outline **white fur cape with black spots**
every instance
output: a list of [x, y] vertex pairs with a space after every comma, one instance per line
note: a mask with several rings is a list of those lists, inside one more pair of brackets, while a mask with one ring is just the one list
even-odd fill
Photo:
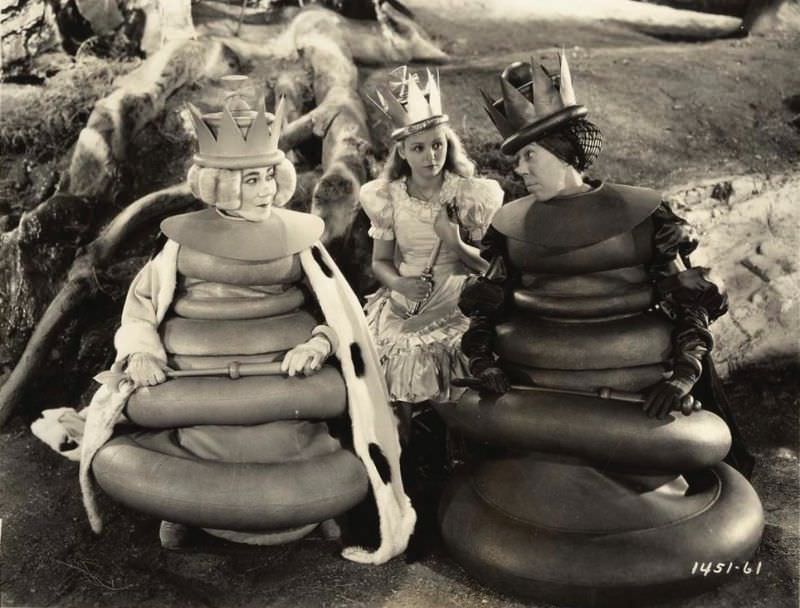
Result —
[[[375, 552], [359, 547], [346, 547], [341, 555], [358, 563], [381, 564], [403, 552], [416, 523], [416, 515], [403, 488], [400, 469], [400, 448], [395, 419], [388, 400], [388, 394], [377, 355], [358, 300], [328, 252], [319, 241], [299, 253], [302, 268], [319, 303], [327, 324], [335, 329], [339, 337], [336, 352], [347, 388], [354, 448], [365, 467], [376, 500], [379, 517], [380, 544]], [[80, 461], [80, 482], [84, 503], [92, 529], [98, 533], [102, 530], [102, 522], [96, 502], [91, 467], [93, 456], [112, 436], [114, 427], [121, 419], [124, 406], [134, 389], [129, 381], [122, 381], [115, 390], [103, 385], [95, 394], [89, 406], [79, 413], [66, 407], [47, 411], [31, 426], [35, 435], [68, 458]], [[155, 325], [118, 332], [115, 340], [117, 360], [112, 371], [120, 371], [127, 352], [148, 352], [161, 346], [154, 329], [164, 318], [174, 297], [177, 273], [178, 242], [169, 240], [161, 251], [142, 271], [150, 274], [147, 278], [155, 310]], [[386, 460], [379, 470], [375, 460]]]

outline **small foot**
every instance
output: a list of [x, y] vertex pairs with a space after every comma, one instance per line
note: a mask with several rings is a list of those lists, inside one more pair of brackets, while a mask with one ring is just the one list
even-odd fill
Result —
[[341, 537], [341, 529], [337, 522], [333, 519], [324, 520], [320, 525], [320, 531], [323, 538], [328, 541], [339, 540]]
[[159, 532], [159, 537], [162, 547], [166, 549], [172, 550], [180, 548], [183, 544], [188, 534], [188, 527], [182, 524], [166, 521], [161, 521]]

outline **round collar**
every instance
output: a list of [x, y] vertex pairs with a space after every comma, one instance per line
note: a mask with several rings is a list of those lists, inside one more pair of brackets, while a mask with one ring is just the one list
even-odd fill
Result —
[[537, 201], [530, 195], [504, 205], [494, 216], [492, 223], [495, 229], [509, 238], [549, 248], [560, 249], [574, 249], [594, 244], [630, 230], [650, 216], [662, 202], [660, 192], [649, 189], [601, 182], [589, 182], [595, 186], [591, 190], [544, 201]]
[[161, 222], [161, 230], [167, 237], [179, 244], [204, 253], [221, 257], [245, 261], [267, 261], [297, 253], [309, 247], [320, 238], [324, 230], [324, 221], [315, 215], [274, 207], [270, 216], [260, 223], [220, 214], [215, 207], [170, 217]]

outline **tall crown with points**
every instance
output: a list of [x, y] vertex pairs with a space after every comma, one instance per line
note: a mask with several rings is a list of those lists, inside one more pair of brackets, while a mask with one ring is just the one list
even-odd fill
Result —
[[448, 121], [449, 117], [443, 113], [439, 83], [428, 68], [427, 73], [427, 82], [424, 89], [420, 86], [418, 74], [411, 74], [406, 66], [400, 66], [391, 73], [400, 80], [379, 86], [376, 91], [378, 101], [371, 100], [390, 120], [395, 128], [390, 135], [393, 139], [398, 140]]
[[204, 167], [235, 169], [241, 169], [274, 165], [283, 160], [284, 154], [278, 147], [285, 111], [284, 99], [280, 98], [274, 115], [266, 112], [262, 98], [257, 111], [252, 110], [242, 95], [242, 90], [247, 84], [249, 79], [245, 76], [223, 76], [223, 85], [226, 89], [226, 99], [220, 112], [203, 114], [191, 103], [187, 103], [198, 141], [198, 150], [193, 159], [195, 164]]
[[589, 113], [584, 106], [577, 104], [567, 59], [563, 53], [559, 53], [560, 71], [559, 75], [551, 75], [544, 66], [531, 59], [530, 63], [517, 62], [507, 67], [500, 77], [502, 98], [493, 101], [482, 89], [486, 112], [504, 139], [501, 145], [501, 152], [511, 155], [527, 144], [542, 138], [566, 124], [584, 117]]

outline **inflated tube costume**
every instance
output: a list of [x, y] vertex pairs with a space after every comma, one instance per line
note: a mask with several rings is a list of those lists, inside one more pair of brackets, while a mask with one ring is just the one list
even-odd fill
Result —
[[[456, 407], [437, 407], [449, 426], [473, 440], [494, 446], [468, 475], [451, 480], [439, 515], [444, 541], [454, 557], [477, 578], [502, 590], [569, 605], [645, 605], [667, 590], [671, 594], [690, 593], [732, 577], [697, 575], [696, 562], [744, 564], [758, 547], [763, 528], [762, 506], [749, 481], [723, 458], [748, 474], [752, 463], [739, 441], [708, 355], [713, 343], [708, 324], [727, 310], [727, 300], [704, 268], [691, 268], [688, 255], [697, 245], [686, 226], [652, 190], [590, 180], [581, 194], [534, 201], [531, 195], [505, 205], [495, 216], [484, 242], [489, 271], [465, 287], [460, 305], [472, 322], [462, 341], [475, 379], [492, 366], [507, 375], [512, 388], [504, 393], [470, 389]], [[514, 64], [500, 78], [504, 97], [496, 101], [487, 97], [487, 111], [504, 138], [502, 152], [512, 154], [534, 141], [581, 172], [599, 152], [602, 135], [586, 118], [587, 109], [576, 104], [566, 59], [562, 58], [561, 73], [550, 76], [540, 65]], [[641, 395], [686, 386], [705, 409], [667, 412], [661, 419], [644, 414]]]
[[[404, 551], [416, 518], [400, 480], [398, 435], [379, 364], [357, 299], [320, 241], [324, 225], [317, 216], [283, 209], [295, 188], [295, 169], [278, 148], [284, 103], [280, 102], [274, 117], [261, 107], [255, 112], [233, 90], [221, 112], [202, 115], [194, 106], [189, 107], [200, 146], [188, 178], [194, 194], [213, 207], [168, 218], [160, 225], [167, 243], [136, 277], [129, 291], [115, 341], [117, 356], [113, 374], [100, 375], [104, 383], [88, 407], [80, 457], [80, 479], [92, 527], [99, 532], [102, 524], [94, 501], [93, 482], [122, 504], [172, 523], [199, 527], [230, 540], [259, 544], [274, 544], [301, 538], [322, 522], [340, 516], [365, 498], [370, 487], [378, 505], [381, 544], [375, 551], [354, 547], [345, 548], [343, 556], [363, 563], [381, 563]], [[147, 353], [176, 372], [162, 384], [136, 389], [123, 370], [135, 353]], [[251, 175], [263, 181], [263, 201], [245, 218], [241, 192]], [[331, 435], [326, 421], [350, 415], [352, 452]], [[286, 371], [289, 357], [317, 353], [312, 365]]]

